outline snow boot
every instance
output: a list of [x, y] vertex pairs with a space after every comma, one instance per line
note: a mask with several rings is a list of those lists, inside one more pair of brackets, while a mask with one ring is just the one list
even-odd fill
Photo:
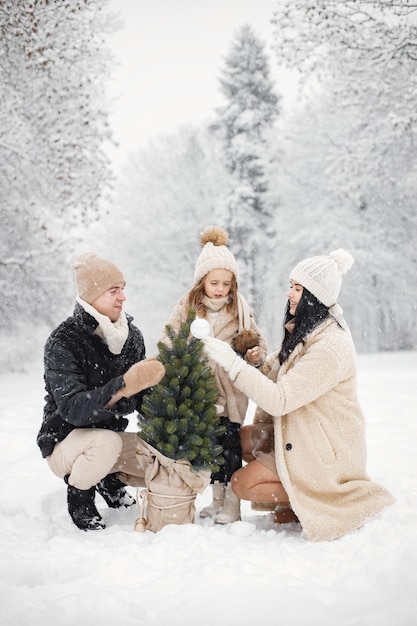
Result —
[[274, 522], [279, 524], [283, 524], [293, 522], [299, 522], [298, 518], [292, 509], [289, 503], [280, 503], [275, 507], [274, 516]]
[[136, 503], [135, 499], [125, 490], [126, 485], [118, 478], [118, 476], [115, 472], [104, 477], [96, 486], [96, 490], [104, 499], [110, 508], [130, 507]]
[[241, 519], [240, 510], [240, 500], [237, 495], [233, 492], [230, 484], [225, 487], [225, 496], [224, 505], [222, 510], [215, 518], [215, 523], [220, 524], [226, 524], [231, 523], [237, 521]]
[[75, 525], [82, 530], [98, 530], [106, 528], [102, 518], [96, 509], [94, 501], [95, 495], [95, 485], [89, 489], [85, 490], [78, 489], [68, 484], [68, 476], [66, 476], [65, 481], [67, 484], [67, 499], [68, 511]]
[[225, 487], [224, 483], [215, 482], [212, 486], [213, 496], [213, 500], [211, 504], [201, 510], [199, 516], [202, 518], [210, 518], [218, 514], [222, 509], [224, 504], [225, 496]]

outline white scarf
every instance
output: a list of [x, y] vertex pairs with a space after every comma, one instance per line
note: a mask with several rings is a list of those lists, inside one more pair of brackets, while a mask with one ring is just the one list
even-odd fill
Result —
[[[239, 332], [245, 329], [248, 330], [251, 328], [251, 321], [250, 310], [248, 304], [243, 296], [239, 292], [237, 295], [238, 312]], [[202, 303], [210, 310], [208, 311], [219, 312], [229, 301], [229, 295], [219, 299], [213, 299], [203, 296]]]
[[129, 330], [126, 316], [123, 310], [118, 320], [111, 322], [110, 318], [100, 313], [92, 306], [77, 296], [76, 300], [83, 308], [87, 312], [98, 322], [98, 325], [94, 332], [106, 343], [111, 353], [116, 354], [120, 354], [128, 336]]
[[215, 312], [219, 312], [229, 301], [229, 296], [221, 297], [223, 298], [214, 299], [207, 297], [209, 296], [204, 295], [202, 299], [202, 304], [203, 304], [211, 311]]

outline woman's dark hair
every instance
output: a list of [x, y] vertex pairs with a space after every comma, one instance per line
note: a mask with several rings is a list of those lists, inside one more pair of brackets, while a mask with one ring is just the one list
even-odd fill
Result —
[[[306, 336], [324, 320], [329, 314], [328, 308], [323, 304], [312, 294], [304, 287], [300, 301], [297, 306], [295, 316], [291, 315], [289, 311], [290, 307], [289, 301], [287, 302], [285, 315], [284, 318], [284, 337], [279, 355], [279, 361], [281, 365], [290, 355], [298, 343], [304, 342]], [[292, 333], [285, 326], [291, 319], [296, 322]]]

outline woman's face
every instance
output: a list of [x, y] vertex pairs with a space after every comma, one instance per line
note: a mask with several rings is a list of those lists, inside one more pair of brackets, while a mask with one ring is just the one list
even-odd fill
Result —
[[295, 315], [296, 310], [297, 306], [300, 301], [303, 291], [303, 287], [298, 283], [290, 279], [290, 288], [287, 295], [289, 301], [290, 307], [289, 311], [291, 315]]
[[219, 299], [228, 295], [231, 289], [233, 274], [231, 271], [222, 269], [215, 269], [207, 273], [203, 282], [205, 294], [212, 299]]

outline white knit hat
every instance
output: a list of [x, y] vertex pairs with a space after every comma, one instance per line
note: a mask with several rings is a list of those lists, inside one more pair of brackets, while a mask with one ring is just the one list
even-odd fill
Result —
[[223, 269], [231, 271], [235, 276], [237, 282], [238, 278], [238, 265], [233, 255], [227, 247], [228, 239], [228, 235], [226, 231], [220, 228], [212, 226], [204, 230], [200, 235], [200, 243], [203, 248], [197, 260], [194, 275], [194, 284], [196, 284], [210, 271], [216, 269]]
[[75, 272], [78, 294], [86, 303], [91, 304], [99, 297], [116, 284], [125, 282], [123, 274], [114, 263], [99, 256], [93, 252], [89, 252], [79, 256], [74, 260], [73, 267]]
[[341, 288], [342, 274], [349, 270], [353, 264], [354, 260], [351, 254], [341, 248], [331, 252], [329, 256], [322, 255], [308, 258], [297, 265], [290, 274], [290, 279], [298, 283], [304, 287], [326, 306], [331, 307], [336, 304], [339, 293]]

